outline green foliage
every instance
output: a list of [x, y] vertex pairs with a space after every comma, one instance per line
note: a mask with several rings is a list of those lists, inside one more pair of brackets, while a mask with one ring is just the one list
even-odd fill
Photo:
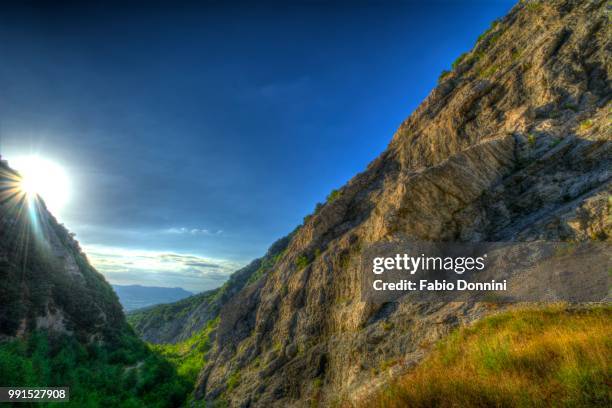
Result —
[[205, 292], [186, 298], [174, 303], [159, 305], [133, 311], [127, 314], [127, 321], [138, 333], [144, 325], [151, 325], [157, 327], [164, 325], [165, 323], [180, 319], [188, 315], [194, 310], [199, 307], [204, 303], [211, 303], [218, 297], [223, 287], [217, 289]]
[[452, 63], [452, 68], [453, 70], [457, 68], [461, 62], [463, 62], [469, 54], [469, 52], [466, 52], [462, 54]]
[[[121, 306], [112, 288], [98, 272], [89, 264], [78, 243], [68, 231], [40, 206], [30, 211], [22, 205], [7, 206], [0, 203], [0, 258], [3, 262], [0, 266], [0, 298], [3, 306], [0, 310], [0, 333], [12, 337], [19, 327], [20, 323], [48, 313], [47, 306], [51, 304], [63, 312], [68, 329], [79, 339], [85, 339], [94, 331], [107, 340], [115, 339], [127, 328]], [[76, 281], [74, 275], [66, 273], [66, 259], [74, 259], [82, 279], [81, 283]], [[56, 236], [58, 240], [51, 245], [45, 236]], [[0, 175], [0, 183], [5, 182]]]
[[286, 252], [286, 250], [284, 250], [273, 256], [264, 257], [259, 268], [258, 267], [257, 271], [250, 276], [247, 282], [247, 286], [248, 285], [257, 281], [263, 276], [273, 269], [274, 267]]
[[445, 70], [443, 70], [440, 74], [438, 78], [438, 82], [440, 82], [444, 80], [445, 78], [451, 74], [451, 71]]
[[380, 366], [380, 371], [385, 371], [394, 366], [398, 364], [400, 362], [396, 359], [389, 359], [384, 361], [383, 361]]
[[326, 200], [327, 203], [331, 203], [337, 200], [342, 194], [340, 190], [335, 189], [331, 191], [327, 197]]
[[543, 7], [541, 0], [522, 0], [522, 2], [525, 6], [530, 12], [536, 12], [540, 11]]
[[529, 133], [527, 137], [527, 141], [530, 147], [535, 147], [536, 143], [536, 135], [532, 133]]
[[302, 269], [309, 265], [310, 264], [310, 260], [309, 259], [306, 255], [302, 254], [296, 259], [295, 265], [296, 265], [298, 269]]
[[93, 344], [84, 346], [71, 336], [49, 338], [45, 332], [34, 332], [27, 339], [0, 343], [0, 383], [4, 386], [66, 386], [70, 387], [70, 403], [62, 405], [80, 407], [118, 406], [141, 407], [173, 407], [182, 405], [190, 389], [190, 385], [178, 376], [172, 365], [146, 347], [142, 342], [132, 335], [124, 335], [114, 344]]
[[205, 328], [196, 333], [188, 339], [182, 342], [175, 344], [171, 344], [151, 345], [151, 348], [170, 362], [176, 368], [178, 375], [193, 387], [198, 375], [206, 361], [206, 356], [211, 347], [210, 334], [218, 327], [219, 321], [219, 316], [216, 319], [209, 321]]
[[482, 70], [479, 75], [480, 78], [487, 79], [494, 75], [499, 69], [500, 67], [496, 65], [492, 65], [492, 66]]
[[587, 119], [587, 120], [582, 121], [579, 126], [582, 131], [590, 129], [593, 125], [594, 124], [592, 120], [591, 119]]
[[386, 321], [384, 323], [383, 321], [382, 327], [385, 331], [389, 331], [393, 329], [394, 328], [394, 324], [390, 322]]
[[515, 50], [511, 52], [511, 58], [514, 63], [516, 61], [522, 56], [523, 52], [524, 51]]
[[477, 43], [484, 39], [486, 37], [499, 25], [499, 21], [493, 21], [490, 27], [483, 33], [477, 38]]
[[236, 370], [232, 372], [232, 374], [228, 377], [227, 382], [227, 391], [230, 392], [239, 384], [240, 380], [240, 371]]

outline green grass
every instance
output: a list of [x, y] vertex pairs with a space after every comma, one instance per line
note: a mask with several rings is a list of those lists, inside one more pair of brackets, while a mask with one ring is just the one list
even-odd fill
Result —
[[217, 318], [208, 322], [207, 326], [183, 342], [172, 344], [151, 345], [151, 348], [166, 359], [175, 366], [179, 376], [193, 386], [195, 383], [198, 375], [205, 363], [207, 353], [211, 347], [210, 334], [218, 326], [219, 318]]
[[462, 328], [440, 342], [430, 356], [413, 371], [382, 388], [377, 394], [356, 404], [361, 407], [486, 407], [490, 406], [535, 407], [557, 406], [562, 407], [608, 407], [612, 405], [612, 390], [610, 383], [612, 376], [612, 308], [608, 306], [585, 309], [570, 309], [563, 305], [555, 305], [541, 309], [531, 308], [515, 309], [484, 319], [472, 326]]

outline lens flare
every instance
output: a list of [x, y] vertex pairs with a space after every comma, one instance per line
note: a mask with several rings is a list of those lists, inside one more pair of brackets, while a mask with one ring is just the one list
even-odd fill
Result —
[[14, 159], [10, 161], [11, 165], [20, 173], [21, 177], [19, 184], [19, 190], [31, 200], [37, 196], [43, 199], [50, 211], [56, 214], [61, 212], [70, 199], [70, 187], [69, 180], [65, 171], [60, 165], [51, 161], [35, 156], [27, 156]]

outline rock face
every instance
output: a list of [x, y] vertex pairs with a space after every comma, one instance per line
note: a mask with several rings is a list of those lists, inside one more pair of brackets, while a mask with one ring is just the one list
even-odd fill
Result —
[[423, 357], [431, 344], [460, 323], [478, 319], [488, 311], [482, 304], [470, 303], [373, 305], [360, 301], [361, 278], [357, 264], [361, 248], [372, 243], [397, 239], [459, 241], [608, 240], [611, 233], [610, 217], [611, 166], [610, 87], [612, 33], [606, 1], [521, 2], [481, 37], [472, 51], [461, 57], [417, 110], [399, 128], [386, 151], [314, 213], [293, 236], [281, 258], [260, 280], [243, 288], [222, 306], [215, 344], [200, 375], [195, 397], [208, 400], [224, 400], [232, 406], [305, 406], [317, 403], [325, 405], [362, 396], [392, 373], [408, 369]]
[[90, 342], [111, 339], [123, 330], [130, 331], [117, 298], [111, 287], [99, 273], [90, 265], [73, 236], [48, 212], [43, 202], [39, 199], [30, 200], [18, 189], [19, 175], [4, 162], [0, 163], [0, 341], [24, 336], [34, 330], [43, 329], [51, 333], [74, 335], [79, 341]]

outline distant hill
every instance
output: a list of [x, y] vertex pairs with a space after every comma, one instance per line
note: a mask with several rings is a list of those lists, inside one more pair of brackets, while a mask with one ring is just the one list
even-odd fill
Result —
[[179, 287], [172, 288], [164, 287], [153, 287], [137, 285], [112, 285], [119, 298], [120, 303], [126, 311], [129, 311], [159, 304], [175, 302], [193, 295], [194, 294]]

